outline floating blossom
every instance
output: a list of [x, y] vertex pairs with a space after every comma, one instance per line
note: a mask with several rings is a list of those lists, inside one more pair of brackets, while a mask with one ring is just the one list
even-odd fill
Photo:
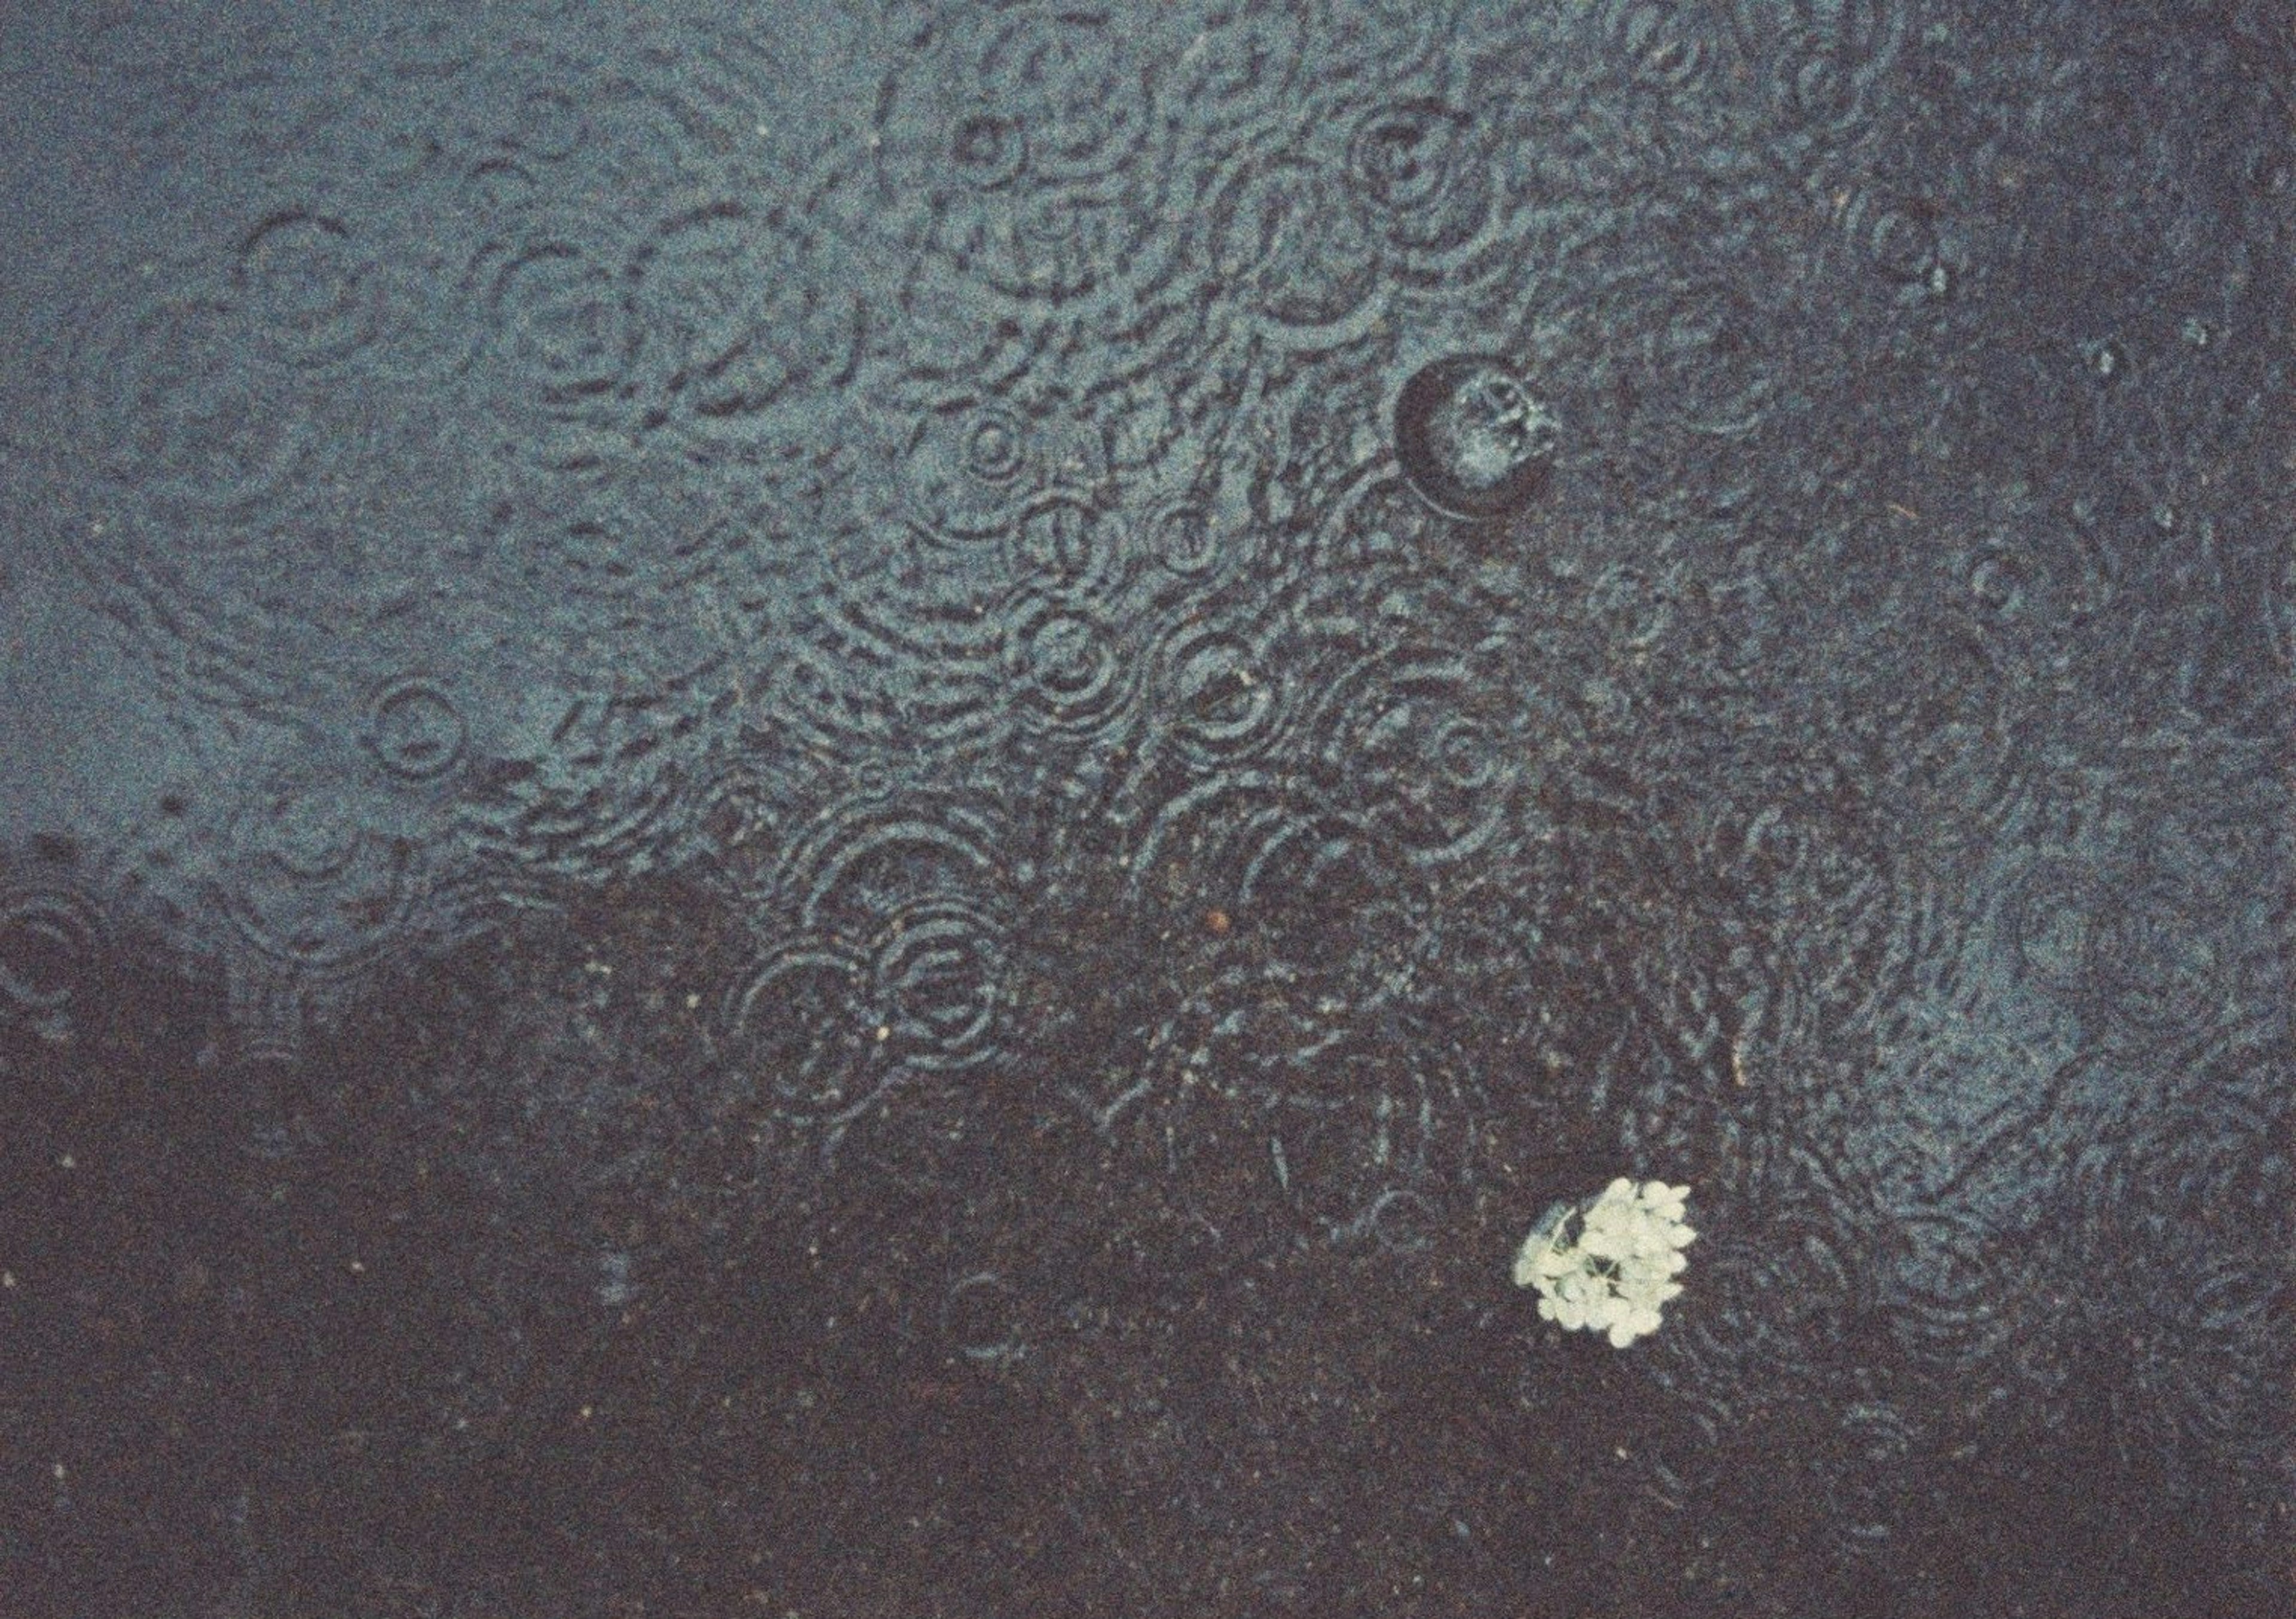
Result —
[[1539, 1315], [1567, 1329], [1605, 1331], [1614, 1347], [1622, 1348], [1661, 1326], [1660, 1307], [1683, 1291], [1676, 1278], [1687, 1265], [1683, 1250], [1697, 1235], [1685, 1222], [1687, 1188], [1620, 1179], [1582, 1205], [1558, 1204], [1533, 1228], [1516, 1256], [1513, 1271], [1515, 1284], [1538, 1288]]

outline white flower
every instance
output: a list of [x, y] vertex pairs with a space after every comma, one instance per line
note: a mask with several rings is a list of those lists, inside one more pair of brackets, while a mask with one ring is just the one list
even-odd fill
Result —
[[1614, 1347], [1623, 1348], [1662, 1325], [1660, 1307], [1683, 1291], [1676, 1278], [1687, 1265], [1683, 1250], [1697, 1235], [1685, 1221], [1687, 1189], [1620, 1178], [1578, 1206], [1558, 1205], [1534, 1227], [1517, 1255], [1513, 1274], [1517, 1284], [1538, 1288], [1539, 1315], [1567, 1329], [1605, 1331]]

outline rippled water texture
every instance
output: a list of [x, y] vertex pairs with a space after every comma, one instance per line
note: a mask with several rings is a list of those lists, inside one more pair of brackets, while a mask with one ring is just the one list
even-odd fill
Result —
[[[1178, 0], [1172, 4], [45, 4], [0, 17], [10, 251], [0, 285], [0, 1612], [13, 1615], [1846, 1615], [2276, 1614], [2296, 1558], [2290, 942], [2296, 36], [2284, 7], [1847, 0]], [[1532, 1221], [1623, 1174], [1687, 1186], [1699, 1239], [1663, 1329], [1627, 1350], [1545, 1324], [1507, 1271]]]

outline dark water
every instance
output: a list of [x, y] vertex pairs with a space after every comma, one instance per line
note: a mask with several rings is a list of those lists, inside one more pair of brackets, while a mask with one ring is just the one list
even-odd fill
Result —
[[[0, 21], [8, 168], [0, 574], [0, 1613], [10, 1615], [2272, 1615], [2296, 1575], [2290, 1049], [2291, 293], [2296, 31], [2286, 8], [1811, 0], [932, 5], [49, 4]], [[1507, 1271], [1532, 1221], [1623, 1173], [1686, 1184], [1700, 1239], [1663, 1329], [1626, 1351], [1543, 1324]]]

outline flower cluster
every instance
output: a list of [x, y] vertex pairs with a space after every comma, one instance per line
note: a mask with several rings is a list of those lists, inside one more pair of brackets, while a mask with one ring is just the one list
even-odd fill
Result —
[[1516, 1285], [1538, 1288], [1540, 1315], [1566, 1328], [1606, 1331], [1613, 1346], [1621, 1348], [1661, 1325], [1660, 1306], [1683, 1290], [1675, 1279], [1687, 1265], [1682, 1251], [1696, 1236], [1684, 1220], [1687, 1189], [1650, 1182], [1638, 1184], [1623, 1177], [1582, 1205], [1559, 1205], [1530, 1231], [1517, 1255], [1513, 1273]]

